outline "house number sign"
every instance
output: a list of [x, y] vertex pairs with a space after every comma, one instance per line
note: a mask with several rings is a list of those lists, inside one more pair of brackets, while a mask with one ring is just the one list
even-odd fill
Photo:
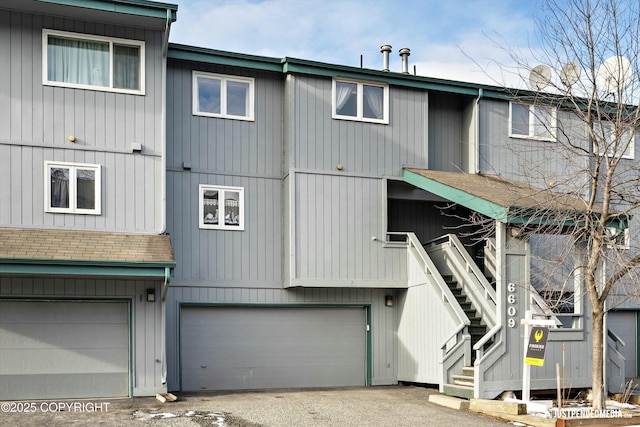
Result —
[[516, 321], [515, 317], [517, 314], [517, 309], [515, 305], [517, 301], [516, 300], [516, 294], [515, 296], [516, 289], [516, 285], [510, 281], [507, 286], [507, 312], [508, 318], [507, 323], [509, 328], [514, 328], [516, 325]]

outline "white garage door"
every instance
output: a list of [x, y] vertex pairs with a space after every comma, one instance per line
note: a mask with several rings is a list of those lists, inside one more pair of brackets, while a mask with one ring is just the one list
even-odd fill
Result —
[[188, 391], [304, 387], [355, 386], [366, 385], [366, 312], [363, 307], [297, 308], [268, 308], [185, 306], [181, 312], [181, 388]]
[[0, 301], [0, 400], [95, 397], [129, 396], [129, 304], [125, 302], [49, 301], [6, 301]]
[[636, 311], [621, 311], [611, 311], [607, 316], [607, 327], [611, 330], [625, 342], [625, 346], [620, 350], [625, 358], [625, 378], [636, 377], [636, 368], [637, 364], [636, 349], [637, 342], [636, 319]]

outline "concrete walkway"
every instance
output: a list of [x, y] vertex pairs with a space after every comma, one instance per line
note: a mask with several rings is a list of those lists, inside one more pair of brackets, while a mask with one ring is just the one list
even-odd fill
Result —
[[[429, 403], [429, 396], [438, 392], [434, 389], [410, 386], [388, 386], [384, 387], [301, 390], [285, 390], [231, 393], [216, 392], [192, 394], [175, 393], [180, 400], [172, 403], [161, 403], [153, 398], [113, 399], [97, 399], [77, 401], [32, 401], [18, 408], [18, 402], [1, 402], [0, 425], [25, 426], [182, 426], [219, 426], [240, 427], [275, 426], [279, 427], [298, 426], [312, 427], [351, 426], [401, 426], [494, 427], [507, 425], [507, 423], [465, 410], [457, 410]], [[7, 411], [7, 404], [13, 405], [17, 412]]]

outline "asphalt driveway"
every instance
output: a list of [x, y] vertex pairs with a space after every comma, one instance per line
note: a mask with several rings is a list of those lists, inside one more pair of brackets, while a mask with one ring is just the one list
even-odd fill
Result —
[[175, 393], [180, 400], [172, 403], [161, 403], [154, 398], [102, 399], [61, 401], [0, 402], [0, 425], [25, 426], [226, 426], [232, 427], [284, 426], [341, 426], [462, 426], [484, 427], [505, 426], [507, 423], [467, 411], [450, 409], [427, 402], [429, 395], [438, 392], [434, 389], [411, 386], [386, 386], [382, 387], [299, 390], [275, 390], [251, 392], [215, 392], [192, 394]]

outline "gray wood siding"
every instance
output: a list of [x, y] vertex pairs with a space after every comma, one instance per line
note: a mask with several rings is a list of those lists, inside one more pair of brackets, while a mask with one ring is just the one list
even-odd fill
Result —
[[[254, 286], [281, 287], [283, 278], [283, 185], [282, 180], [283, 126], [282, 107], [284, 87], [281, 76], [270, 73], [249, 72], [234, 68], [171, 60], [168, 64], [167, 90], [167, 229], [171, 236], [176, 260], [175, 281], [185, 284], [211, 286]], [[192, 116], [192, 71], [197, 64], [197, 70], [230, 75], [241, 75], [255, 78], [255, 121], [246, 121]], [[210, 230], [199, 229], [198, 206], [198, 184], [205, 184], [243, 187], [245, 204], [245, 231]], [[183, 170], [183, 162], [191, 162], [191, 170]]]
[[297, 173], [295, 192], [296, 203], [295, 212], [296, 217], [294, 243], [295, 277], [292, 281], [292, 285], [323, 286], [372, 286], [383, 287], [406, 286], [406, 250], [384, 248], [385, 231], [383, 227], [383, 186], [387, 184], [379, 179], [343, 176]]
[[[0, 99], [4, 99], [0, 121], [0, 165], [10, 179], [0, 186], [0, 226], [16, 226], [87, 229], [114, 231], [156, 232], [162, 228], [163, 191], [162, 142], [162, 36], [160, 32], [25, 13], [0, 10], [0, 61], [10, 66], [0, 67]], [[145, 41], [145, 95], [131, 95], [89, 90], [46, 86], [42, 84], [42, 28]], [[96, 163], [103, 165], [102, 203], [103, 211], [101, 216], [44, 213], [44, 164], [45, 160]], [[131, 143], [142, 143], [143, 153], [131, 154]], [[73, 134], [77, 141], [71, 144], [67, 138]]]
[[288, 79], [288, 90], [292, 91], [296, 109], [287, 116], [293, 121], [291, 128], [291, 142], [294, 158], [292, 167], [304, 170], [336, 172], [336, 165], [340, 162], [343, 166], [343, 173], [380, 176], [401, 176], [402, 165], [427, 166], [427, 92], [394, 87], [389, 88], [390, 103], [389, 108], [390, 116], [389, 125], [332, 119], [332, 80], [303, 76], [296, 76]]
[[466, 117], [463, 113], [464, 103], [462, 98], [449, 94], [436, 93], [429, 94], [429, 130], [428, 134], [429, 142], [429, 169], [457, 172], [463, 171], [467, 163], [466, 154], [469, 146], [468, 131], [469, 124], [464, 122]]
[[167, 315], [167, 334], [168, 390], [179, 390], [179, 359], [179, 341], [178, 337], [179, 325], [179, 304], [184, 302], [193, 303], [213, 303], [234, 305], [251, 304], [278, 305], [278, 304], [313, 305], [349, 304], [356, 305], [370, 305], [371, 315], [372, 346], [371, 351], [372, 385], [389, 385], [397, 383], [397, 340], [396, 336], [397, 308], [384, 306], [385, 295], [392, 295], [397, 300], [397, 291], [386, 289], [348, 289], [304, 288], [286, 289], [242, 288], [183, 287], [172, 282], [166, 301]]
[[[255, 285], [275, 287], [282, 287], [282, 233], [283, 225], [282, 214], [282, 185], [281, 180], [170, 171], [167, 177], [167, 209], [168, 231], [172, 237], [172, 243], [176, 260], [175, 277], [172, 281], [183, 283], [214, 286], [222, 284], [240, 286]], [[245, 208], [245, 231], [199, 229], [198, 188], [199, 184], [207, 184], [244, 187]]]
[[[584, 173], [589, 158], [583, 154], [568, 152], [567, 147], [553, 142], [531, 139], [522, 139], [509, 137], [509, 101], [482, 100], [480, 110], [480, 169], [482, 173], [497, 174], [544, 187], [548, 186], [551, 182], [558, 188], [564, 188], [569, 192], [585, 193], [587, 189]], [[558, 125], [558, 136], [565, 132], [572, 142], [583, 141], [587, 150], [589, 144], [585, 126], [566, 112], [559, 112], [557, 117]]]
[[163, 365], [155, 360], [163, 360], [162, 341], [162, 303], [158, 296], [155, 303], [146, 303], [146, 290], [153, 287], [157, 296], [161, 295], [162, 282], [143, 280], [84, 279], [14, 277], [0, 277], [0, 298], [41, 299], [45, 298], [64, 299], [126, 299], [130, 301], [132, 313], [133, 355], [133, 392], [135, 396], [149, 396], [163, 391], [162, 376]]

